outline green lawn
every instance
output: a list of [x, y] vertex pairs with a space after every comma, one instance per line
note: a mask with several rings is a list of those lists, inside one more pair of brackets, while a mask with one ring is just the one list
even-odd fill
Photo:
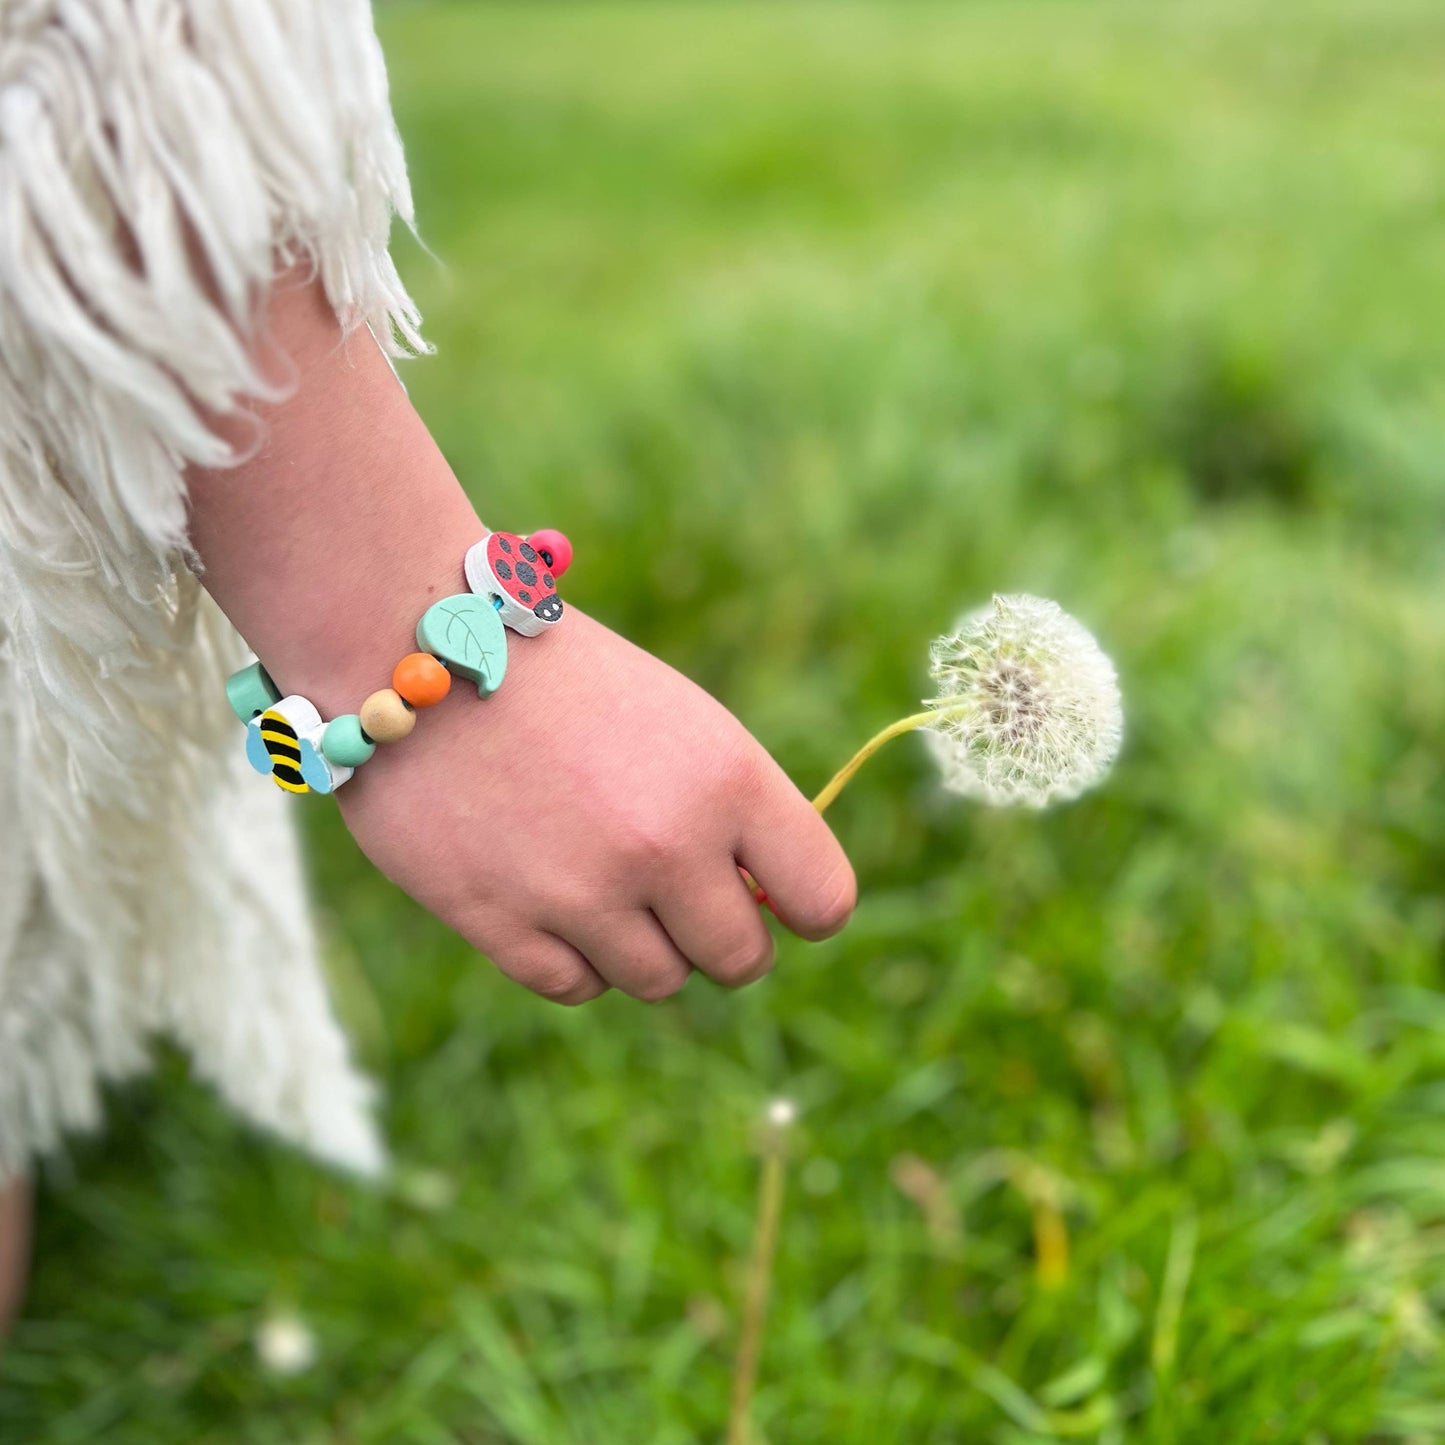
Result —
[[[492, 519], [566, 528], [578, 546], [567, 595], [703, 682], [742, 716], [807, 790], [924, 690], [927, 641], [993, 589], [1041, 591], [1087, 621], [1121, 666], [1130, 739], [1105, 789], [1049, 815], [986, 813], [940, 794], [915, 742], [885, 752], [829, 815], [856, 860], [863, 900], [847, 934], [819, 947], [783, 941], [775, 976], [742, 996], [700, 982], [654, 1009], [611, 996], [578, 1012], [548, 1007], [505, 981], [369, 871], [325, 805], [306, 808], [343, 1009], [385, 1093], [395, 1184], [357, 1188], [236, 1127], [172, 1058], [159, 1081], [115, 1096], [109, 1133], [53, 1165], [42, 1193], [36, 1288], [0, 1375], [0, 1440], [121, 1445], [675, 1445], [721, 1441], [766, 1100], [784, 1094], [800, 1104], [757, 1412], [759, 1445], [1445, 1440], [1445, 979], [1445, 189], [1445, 9], [1422, 1], [1310, 7], [1024, 0], [1009, 4], [390, 5], [381, 18], [430, 258], [402, 252], [440, 356], [408, 368], [413, 397]], [[295, 1308], [318, 1336], [316, 1365], [290, 1380], [260, 1370], [250, 1340], [268, 1312]]]

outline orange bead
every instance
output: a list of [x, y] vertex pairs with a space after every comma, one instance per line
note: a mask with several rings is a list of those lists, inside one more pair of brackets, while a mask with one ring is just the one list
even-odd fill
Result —
[[406, 656], [397, 664], [392, 677], [392, 686], [401, 697], [414, 708], [424, 708], [440, 702], [448, 693], [451, 683], [451, 676], [447, 668], [434, 657], [426, 653], [418, 652]]

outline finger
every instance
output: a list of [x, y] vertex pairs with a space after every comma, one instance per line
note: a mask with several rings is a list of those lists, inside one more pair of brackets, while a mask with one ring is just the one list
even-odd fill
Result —
[[560, 928], [575, 948], [587, 958], [594, 969], [609, 984], [642, 1001], [656, 1002], [677, 992], [691, 975], [691, 967], [653, 914], [642, 909], [597, 914]]
[[752, 810], [737, 860], [764, 890], [769, 905], [787, 927], [804, 938], [816, 940], [831, 936], [846, 924], [856, 903], [856, 881], [845, 853], [822, 818], [775, 764], [769, 762], [770, 773]]
[[773, 963], [773, 941], [752, 894], [730, 858], [719, 862], [705, 882], [671, 892], [653, 902], [653, 911], [679, 951], [697, 968], [725, 987], [741, 987], [766, 975]]
[[607, 991], [610, 985], [592, 966], [586, 957], [565, 940], [547, 931], [534, 930], [510, 944], [488, 953], [496, 967], [507, 976], [545, 999], [569, 1006], [584, 1003]]

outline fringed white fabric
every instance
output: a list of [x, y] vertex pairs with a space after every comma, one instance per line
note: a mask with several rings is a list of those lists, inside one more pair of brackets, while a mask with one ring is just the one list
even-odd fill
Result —
[[96, 1123], [100, 1084], [144, 1069], [151, 1034], [169, 1030], [189, 1048], [198, 1069], [247, 1117], [349, 1168], [373, 1170], [382, 1159], [367, 1100], [327, 1001], [286, 801], [245, 771], [224, 699], [224, 676], [242, 660], [238, 639], [201, 593], [187, 563], [184, 466], [237, 460], [204, 420], [269, 389], [248, 358], [248, 321], [282, 261], [311, 259], [344, 326], [368, 327], [391, 355], [422, 349], [418, 318], [386, 251], [392, 213], [412, 220], [405, 169], [367, 0], [0, 0], [0, 738], [0, 1181], [73, 1129]]

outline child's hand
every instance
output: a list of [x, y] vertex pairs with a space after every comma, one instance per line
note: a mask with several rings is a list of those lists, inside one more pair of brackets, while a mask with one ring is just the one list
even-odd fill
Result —
[[[421, 713], [410, 738], [386, 745], [334, 795], [361, 846], [382, 870], [518, 980], [550, 998], [578, 1003], [613, 985], [648, 1000], [674, 992], [694, 965], [723, 983], [742, 984], [765, 972], [772, 958], [769, 933], [737, 866], [756, 876], [782, 919], [805, 937], [820, 938], [843, 926], [854, 904], [854, 882], [847, 860], [820, 817], [735, 719], [693, 684], [569, 606], [559, 625], [534, 639], [510, 635], [504, 685], [485, 701], [460, 677], [442, 703]], [[416, 622], [431, 603], [463, 588], [462, 558], [484, 527], [374, 343], [362, 335], [343, 345], [334, 317], [317, 285], [279, 286], [262, 330], [300, 381], [291, 399], [233, 424], [237, 442], [254, 449], [238, 466], [190, 474], [190, 531], [207, 587], [283, 689], [309, 698], [327, 719], [354, 711], [415, 645]], [[498, 525], [567, 527], [566, 517], [494, 518]]]
[[695, 966], [724, 985], [744, 985], [767, 971], [773, 958], [770, 934], [738, 866], [754, 874], [783, 920], [806, 938], [822, 938], [842, 927], [854, 906], [854, 879], [846, 857], [823, 821], [757, 742], [719, 704], [683, 676], [571, 608], [560, 625], [535, 640], [509, 636], [508, 672], [501, 690], [484, 702], [459, 678], [444, 703], [423, 712], [410, 738], [382, 752], [335, 795], [354, 834], [376, 866], [520, 982], [551, 1000], [578, 1004], [613, 986], [650, 1001], [675, 993]]

